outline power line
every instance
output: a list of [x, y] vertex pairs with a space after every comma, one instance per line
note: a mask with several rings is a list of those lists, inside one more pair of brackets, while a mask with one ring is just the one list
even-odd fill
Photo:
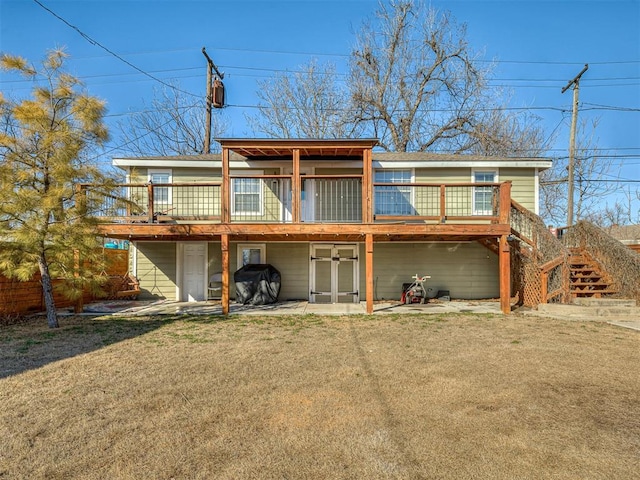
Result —
[[68, 26], [76, 31], [86, 40], [92, 45], [100, 47], [108, 53], [142, 74], [158, 82], [167, 87], [174, 89], [183, 93], [197, 98], [201, 98], [201, 96], [180, 89], [167, 83], [145, 71], [123, 58], [91, 37], [44, 5], [38, 0], [32, 0], [42, 8], [64, 23]]

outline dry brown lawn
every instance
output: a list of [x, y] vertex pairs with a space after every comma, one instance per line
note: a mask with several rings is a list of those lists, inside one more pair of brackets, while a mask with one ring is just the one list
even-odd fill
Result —
[[508, 317], [469, 315], [437, 316], [408, 315], [363, 317], [210, 317], [62, 319], [61, 329], [49, 331], [42, 321], [0, 328], [0, 478], [95, 479], [544, 479], [637, 479], [640, 471], [640, 333], [600, 323], [579, 323], [513, 315]]

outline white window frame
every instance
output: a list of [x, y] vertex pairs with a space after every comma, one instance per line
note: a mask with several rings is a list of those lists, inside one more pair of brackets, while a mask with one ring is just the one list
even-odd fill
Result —
[[237, 245], [237, 269], [241, 268], [245, 265], [243, 262], [243, 250], [260, 250], [260, 264], [266, 264], [266, 244], [262, 243], [242, 243]]
[[[377, 172], [388, 172], [392, 171], [403, 172], [409, 172], [409, 183], [415, 183], [415, 170], [407, 168], [393, 168], [391, 169], [374, 169], [374, 183], [377, 183], [376, 176]], [[409, 186], [410, 190], [410, 204], [415, 210], [415, 188], [410, 188]], [[411, 215], [411, 213], [407, 214], [401, 213], [399, 214], [394, 212], [392, 213], [385, 212], [383, 213], [376, 213], [374, 210], [374, 214], [379, 215]], [[374, 194], [374, 209], [377, 209], [375, 198], [375, 191]], [[395, 182], [388, 182], [393, 184]], [[399, 188], [398, 190], [400, 193], [401, 191]], [[387, 182], [380, 182], [383, 183], [387, 183]]]
[[[173, 183], [172, 169], [148, 169], [148, 181], [153, 184], [152, 177], [157, 174], [168, 175], [168, 182], [158, 182], [161, 183]], [[171, 206], [173, 201], [172, 196], [172, 187], [152, 187], [155, 188], [167, 188], [167, 201], [158, 201], [158, 200], [155, 194], [156, 191], [154, 189], [154, 209], [156, 205], [164, 205]]]
[[258, 211], [236, 211], [236, 202], [235, 181], [240, 178], [233, 178], [234, 176], [241, 177], [243, 176], [260, 175], [264, 174], [262, 170], [237, 170], [235, 171], [230, 171], [230, 175], [231, 211], [231, 215], [238, 216], [263, 216], [264, 202], [264, 181], [261, 179], [254, 179], [259, 183], [258, 200]]
[[[484, 183], [476, 181], [476, 175], [480, 173], [485, 174], [493, 174], [493, 181], [485, 183], [499, 183], [499, 170], [496, 168], [478, 168], [472, 169], [471, 176], [471, 183]], [[480, 216], [490, 215], [494, 214], [492, 210], [480, 210], [477, 205], [476, 198], [476, 194], [481, 192], [476, 189], [484, 188], [482, 187], [474, 187], [472, 195], [472, 214]]]

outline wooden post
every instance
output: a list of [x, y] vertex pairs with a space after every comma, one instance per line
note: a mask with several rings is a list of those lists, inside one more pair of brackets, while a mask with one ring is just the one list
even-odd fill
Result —
[[148, 223], [150, 224], [154, 222], [154, 192], [153, 185], [151, 182], [147, 184], [148, 206]]
[[510, 247], [508, 243], [507, 235], [502, 235], [499, 240], [499, 266], [500, 288], [500, 301], [501, 311], [506, 314], [511, 312], [511, 307], [510, 303], [511, 295], [510, 260]]
[[222, 314], [227, 316], [229, 313], [229, 306], [230, 302], [229, 289], [230, 284], [229, 245], [229, 238], [228, 234], [221, 234], [221, 252], [222, 274], [222, 290], [221, 294]]
[[362, 215], [363, 223], [373, 223], [373, 177], [374, 179], [372, 164], [372, 149], [365, 149], [363, 152], [363, 164], [362, 187]]
[[499, 192], [500, 197], [499, 202], [499, 222], [502, 224], [510, 224], [511, 198], [511, 188], [512, 184], [510, 180], [501, 184]]
[[221, 220], [223, 224], [229, 224], [231, 219], [230, 210], [230, 193], [231, 187], [230, 183], [229, 160], [229, 150], [227, 147], [223, 147], [222, 152], [222, 172], [221, 195]]
[[374, 277], [373, 268], [373, 248], [374, 250], [373, 234], [367, 233], [365, 237], [365, 259], [366, 281], [365, 285], [366, 291], [366, 310], [367, 314], [372, 314], [373, 312]]
[[548, 272], [544, 271], [542, 271], [540, 276], [541, 278], [541, 294], [540, 303], [544, 304], [548, 303]]
[[302, 189], [302, 182], [300, 174], [300, 150], [296, 148], [292, 152], [292, 159], [293, 163], [292, 168], [292, 220], [295, 225], [301, 222], [301, 211]]

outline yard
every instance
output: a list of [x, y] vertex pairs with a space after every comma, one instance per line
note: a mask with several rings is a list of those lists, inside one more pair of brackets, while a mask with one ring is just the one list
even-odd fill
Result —
[[600, 323], [580, 323], [512, 315], [335, 316], [248, 317], [62, 318], [60, 330], [48, 330], [43, 319], [0, 328], [0, 478], [96, 479], [155, 478], [249, 479], [294, 478], [493, 479], [614, 479], [635, 478], [640, 468], [640, 333]]

